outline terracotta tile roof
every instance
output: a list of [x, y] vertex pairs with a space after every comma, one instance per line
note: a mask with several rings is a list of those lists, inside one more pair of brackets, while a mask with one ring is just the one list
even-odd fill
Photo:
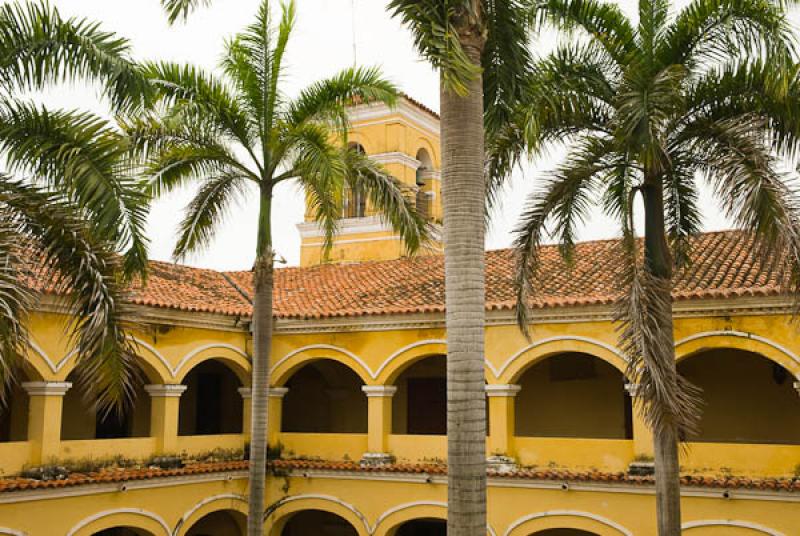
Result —
[[[247, 471], [248, 461], [232, 461], [194, 464], [178, 469], [161, 469], [155, 468], [106, 470], [85, 474], [74, 473], [64, 480], [39, 480], [20, 478], [0, 479], [0, 493], [64, 488], [84, 485], [117, 483], [158, 478], [179, 477], [203, 474]], [[375, 466], [365, 466], [352, 462], [289, 460], [271, 461], [272, 468], [299, 471], [331, 471], [373, 473], [424, 474], [442, 477], [448, 473], [446, 465], [398, 464]], [[578, 472], [559, 470], [522, 469], [512, 472], [487, 471], [490, 478], [568, 482], [601, 482], [653, 486], [653, 476], [633, 476], [626, 473]], [[683, 475], [680, 482], [684, 486], [723, 489], [744, 489], [770, 491], [800, 492], [800, 478], [749, 478], [726, 476]]]
[[[294, 319], [436, 312], [444, 312], [444, 264], [442, 255], [416, 258], [299, 268], [293, 267], [276, 270], [275, 311], [277, 317]], [[677, 275], [674, 294], [676, 300], [745, 296], [772, 296], [780, 293], [775, 266], [766, 267], [753, 256], [751, 238], [743, 232], [726, 231], [703, 234], [695, 240], [692, 265]], [[537, 293], [531, 305], [536, 308], [612, 304], [616, 298], [614, 284], [620, 270], [615, 240], [578, 243], [574, 265], [570, 268], [562, 261], [557, 246], [544, 246], [542, 253], [542, 275]], [[486, 305], [488, 310], [510, 310], [516, 305], [513, 290], [513, 258], [510, 250], [487, 251]], [[248, 294], [253, 295], [250, 272], [234, 272], [227, 275]]]
[[[444, 311], [444, 264], [442, 255], [394, 260], [277, 269], [275, 277], [274, 308], [276, 317], [286, 319], [310, 319], [375, 315], [422, 313], [440, 313]], [[700, 235], [695, 241], [692, 266], [676, 275], [674, 294], [676, 300], [749, 296], [774, 296], [780, 293], [776, 265], [765, 266], [754, 257], [751, 237], [743, 232], [725, 231]], [[195, 312], [205, 312], [234, 316], [249, 316], [251, 312], [252, 281], [250, 272], [221, 272], [153, 261], [146, 287], [134, 286], [131, 290], [131, 302], [142, 305]], [[542, 275], [532, 307], [539, 308], [611, 304], [615, 301], [614, 282], [620, 272], [614, 240], [582, 242], [577, 247], [574, 266], [568, 268], [561, 259], [556, 246], [544, 246], [542, 253]], [[511, 310], [516, 300], [512, 288], [513, 260], [511, 250], [487, 251], [486, 307], [490, 310]], [[46, 292], [54, 290], [36, 287]]]
[[405, 93], [401, 94], [409, 103], [432, 116], [436, 119], [440, 119], [440, 115], [429, 107]]

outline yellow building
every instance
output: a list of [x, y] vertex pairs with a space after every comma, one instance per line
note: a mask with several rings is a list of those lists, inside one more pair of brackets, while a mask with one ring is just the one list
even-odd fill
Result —
[[[132, 301], [147, 326], [135, 334], [147, 383], [140, 390], [134, 410], [122, 422], [99, 420], [85, 404], [73, 373], [75, 362], [64, 334], [65, 316], [52, 296], [45, 296], [30, 325], [33, 341], [24, 378], [0, 417], [0, 535], [31, 536], [234, 536], [242, 534], [247, 506], [247, 463], [240, 458], [249, 436], [250, 273], [224, 273], [153, 262], [147, 288], [133, 290]], [[317, 253], [304, 253], [304, 267], [277, 270], [269, 433], [273, 454], [263, 517], [270, 536], [398, 536], [443, 534], [446, 511], [445, 364], [443, 261], [438, 255], [311, 266]], [[489, 512], [487, 534], [494, 536], [650, 536], [656, 534], [651, 436], [636, 413], [612, 319], [616, 262], [611, 241], [579, 244], [574, 268], [563, 266], [554, 247], [543, 252], [544, 268], [529, 341], [514, 326], [511, 253], [499, 250], [487, 253], [486, 392], [488, 399]], [[748, 236], [734, 231], [699, 236], [692, 267], [679, 275], [675, 290], [675, 337], [679, 371], [705, 390], [701, 434], [689, 440], [683, 456], [683, 523], [687, 536], [800, 535], [800, 340], [790, 316], [791, 300], [777, 292], [774, 273], [751, 258]], [[351, 136], [370, 154], [399, 153], [418, 160], [419, 148], [407, 138], [424, 118], [432, 170], [439, 162], [434, 115], [409, 102], [387, 120], [371, 115]], [[337, 261], [401, 256], [392, 239], [338, 243]], [[437, 217], [438, 179], [431, 175], [432, 213]], [[384, 132], [408, 129], [391, 144]], [[312, 236], [304, 236], [307, 251], [314, 251]]]

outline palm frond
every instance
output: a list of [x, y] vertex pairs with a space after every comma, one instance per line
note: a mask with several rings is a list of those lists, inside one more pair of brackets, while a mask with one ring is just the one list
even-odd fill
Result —
[[637, 242], [632, 229], [627, 229], [620, 240], [618, 257], [621, 261], [622, 267], [619, 289], [621, 295], [615, 315], [621, 348], [628, 361], [626, 377], [635, 387], [642, 415], [653, 430], [672, 430], [676, 440], [685, 439], [697, 432], [699, 421], [699, 399], [700, 391], [677, 373], [674, 364], [673, 349], [671, 303], [671, 281], [657, 277], [639, 259]]
[[539, 250], [546, 233], [546, 226], [552, 222], [555, 235], [558, 239], [562, 256], [568, 263], [572, 261], [578, 225], [586, 218], [601, 176], [614, 168], [614, 164], [608, 160], [614, 156], [612, 141], [596, 138], [586, 138], [575, 155], [556, 170], [551, 177], [543, 181], [543, 185], [532, 193], [514, 232], [514, 245], [516, 264], [514, 285], [517, 297], [517, 321], [520, 328], [527, 334], [528, 330], [528, 305], [530, 296], [536, 292], [535, 283], [539, 268]]
[[115, 243], [119, 251], [124, 251], [127, 276], [146, 272], [147, 242], [145, 228], [148, 211], [147, 200], [137, 186], [127, 159], [128, 143], [121, 134], [106, 121], [88, 113], [62, 110], [51, 111], [33, 104], [10, 100], [0, 107], [0, 145], [12, 170], [31, 173], [51, 188], [61, 192], [79, 206], [87, 211], [97, 234]]
[[243, 199], [247, 183], [247, 179], [234, 172], [222, 171], [215, 175], [206, 177], [202, 186], [186, 208], [184, 216], [179, 226], [178, 239], [172, 256], [177, 260], [185, 259], [187, 255], [201, 251], [208, 247], [212, 240], [216, 229], [229, 213], [230, 207], [235, 203]]
[[14, 383], [18, 371], [23, 365], [29, 341], [27, 326], [28, 315], [34, 301], [34, 296], [27, 284], [31, 275], [30, 270], [25, 253], [22, 249], [24, 232], [12, 210], [4, 206], [0, 206], [0, 408], [8, 403], [7, 395], [9, 387]]
[[558, 29], [569, 31], [581, 30], [589, 36], [603, 48], [612, 60], [621, 66], [627, 64], [630, 57], [638, 53], [635, 40], [637, 33], [627, 17], [616, 4], [594, 0], [544, 0], [535, 4], [533, 15], [541, 24], [549, 24]]
[[410, 28], [416, 48], [423, 57], [439, 70], [445, 87], [458, 94], [466, 94], [467, 84], [480, 73], [479, 58], [471, 59], [462, 46], [462, 38], [480, 40], [485, 31], [482, 13], [474, 13], [472, 7], [475, 3], [456, 0], [392, 0], [388, 6], [388, 10]]
[[178, 21], [185, 21], [191, 13], [200, 8], [211, 4], [211, 0], [161, 0], [161, 3], [170, 24], [173, 24]]
[[292, 102], [286, 114], [286, 121], [289, 125], [298, 126], [310, 121], [322, 121], [331, 124], [339, 134], [346, 134], [349, 123], [346, 108], [354, 104], [381, 102], [389, 106], [395, 106], [398, 96], [397, 86], [385, 79], [378, 68], [357, 68], [345, 69], [333, 77], [315, 83], [303, 90], [297, 99]]
[[795, 46], [795, 41], [784, 9], [779, 3], [760, 0], [694, 0], [681, 11], [665, 33], [658, 50], [658, 59], [661, 65], [676, 64], [685, 64], [693, 67], [722, 62], [726, 63], [745, 54], [752, 60], [767, 52], [774, 62], [783, 57], [784, 61], [792, 56]]
[[344, 150], [347, 173], [347, 183], [352, 189], [364, 192], [367, 196], [371, 205], [402, 239], [407, 252], [413, 254], [430, 239], [432, 229], [426, 221], [415, 209], [413, 191], [391, 175], [377, 163], [361, 152], [349, 148]]
[[148, 92], [148, 86], [140, 70], [130, 55], [131, 47], [128, 41], [102, 29], [98, 23], [82, 18], [63, 18], [58, 10], [45, 1], [30, 1], [8, 2], [0, 6], [0, 88], [0, 92], [11, 91], [15, 88], [26, 90], [42, 88], [45, 84], [78, 79], [100, 81], [103, 85], [105, 95], [109, 97], [115, 109], [128, 108], [140, 104]]
[[158, 93], [163, 105], [170, 107], [180, 105], [185, 113], [196, 107], [205, 118], [216, 122], [219, 129], [225, 131], [232, 138], [237, 140], [246, 148], [252, 148], [254, 139], [250, 117], [242, 109], [234, 94], [228, 86], [211, 75], [194, 66], [165, 62], [149, 63], [144, 66], [144, 72]]
[[87, 389], [87, 395], [103, 412], [116, 411], [121, 412], [132, 403], [140, 372], [136, 360], [136, 347], [126, 336], [124, 328], [131, 314], [124, 309], [124, 292], [117, 279], [120, 268], [119, 257], [114, 254], [111, 244], [97, 237], [72, 205], [57, 196], [5, 176], [0, 176], [0, 203], [18, 222], [20, 233], [27, 238], [26, 243], [35, 245], [41, 269], [37, 275], [37, 284], [44, 289], [53, 290], [62, 294], [71, 313], [72, 324], [68, 327], [78, 362], [79, 380]]

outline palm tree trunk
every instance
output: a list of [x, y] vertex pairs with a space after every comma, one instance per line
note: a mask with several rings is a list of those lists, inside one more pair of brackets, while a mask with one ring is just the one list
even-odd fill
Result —
[[[667, 370], [671, 373], [668, 382], [672, 389], [678, 389], [674, 347], [674, 337], [670, 295], [672, 286], [673, 265], [665, 229], [663, 191], [662, 181], [657, 176], [647, 180], [642, 190], [645, 210], [645, 262], [653, 276], [662, 280], [663, 284], [656, 285], [659, 291], [668, 293], [663, 300], [656, 300], [656, 303], [664, 304], [669, 310], [655, 312], [655, 318], [661, 319], [658, 327], [663, 333], [654, 338], [669, 345], [667, 351], [653, 353], [669, 359]], [[681, 531], [680, 477], [679, 472], [678, 435], [675, 427], [666, 425], [654, 430], [655, 475], [658, 534], [662, 536], [679, 536]]]
[[259, 226], [259, 246], [253, 274], [254, 292], [252, 331], [253, 339], [250, 458], [249, 471], [249, 497], [248, 536], [262, 536], [266, 477], [268, 396], [273, 316], [274, 256], [271, 246], [271, 231], [270, 226], [271, 190], [263, 188], [261, 198], [261, 206]]
[[[481, 76], [477, 77], [469, 83], [467, 96], [460, 96], [441, 85], [441, 134], [443, 161], [443, 191], [446, 293], [446, 321], [448, 348], [447, 362], [448, 434], [448, 536], [486, 536], [486, 441], [484, 359], [484, 262], [484, 207], [485, 203], [483, 97]], [[480, 47], [467, 44], [464, 49], [475, 64], [480, 63]]]

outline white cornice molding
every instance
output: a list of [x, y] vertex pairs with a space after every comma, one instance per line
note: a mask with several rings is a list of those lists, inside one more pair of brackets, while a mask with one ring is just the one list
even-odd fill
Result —
[[23, 389], [27, 392], [29, 396], [64, 396], [73, 385], [71, 382], [57, 382], [36, 381], [32, 382], [23, 382], [21, 385]]
[[365, 385], [361, 388], [365, 395], [369, 398], [391, 398], [396, 394], [397, 390], [397, 386], [383, 385]]
[[[392, 232], [392, 226], [385, 222], [378, 216], [369, 216], [361, 218], [348, 218], [339, 220], [339, 225], [335, 239], [339, 236], [348, 235], [370, 233]], [[297, 227], [302, 239], [313, 238], [320, 238], [325, 236], [325, 232], [317, 222], [313, 221], [298, 223]]]
[[[109, 493], [118, 493], [120, 489], [120, 482], [108, 484], [90, 484], [65, 488], [32, 489], [12, 492], [0, 493], [0, 504], [9, 504], [72, 497], [86, 496]], [[247, 470], [212, 473], [205, 473], [192, 475], [170, 476], [140, 480], [129, 480], [124, 482], [127, 494], [140, 490], [146, 490], [166, 487], [218, 482], [224, 483], [234, 480], [245, 480], [249, 477]]]
[[289, 387], [269, 387], [268, 392], [268, 397], [274, 398], [281, 399], [289, 392]]
[[485, 389], [487, 397], [500, 397], [511, 398], [516, 397], [521, 390], [521, 386], [514, 384], [487, 384]]
[[410, 168], [415, 171], [421, 166], [421, 162], [407, 154], [398, 151], [394, 152], [377, 153], [369, 155], [370, 159], [382, 165], [397, 164]]
[[369, 122], [389, 122], [396, 121], [395, 115], [408, 122], [409, 126], [426, 130], [435, 137], [440, 137], [440, 120], [429, 113], [424, 111], [404, 98], [401, 98], [395, 108], [391, 108], [380, 102], [355, 106], [348, 108], [348, 117], [351, 124]]
[[187, 390], [187, 386], [182, 384], [151, 384], [144, 386], [145, 391], [149, 394], [151, 398], [180, 398], [183, 393]]

